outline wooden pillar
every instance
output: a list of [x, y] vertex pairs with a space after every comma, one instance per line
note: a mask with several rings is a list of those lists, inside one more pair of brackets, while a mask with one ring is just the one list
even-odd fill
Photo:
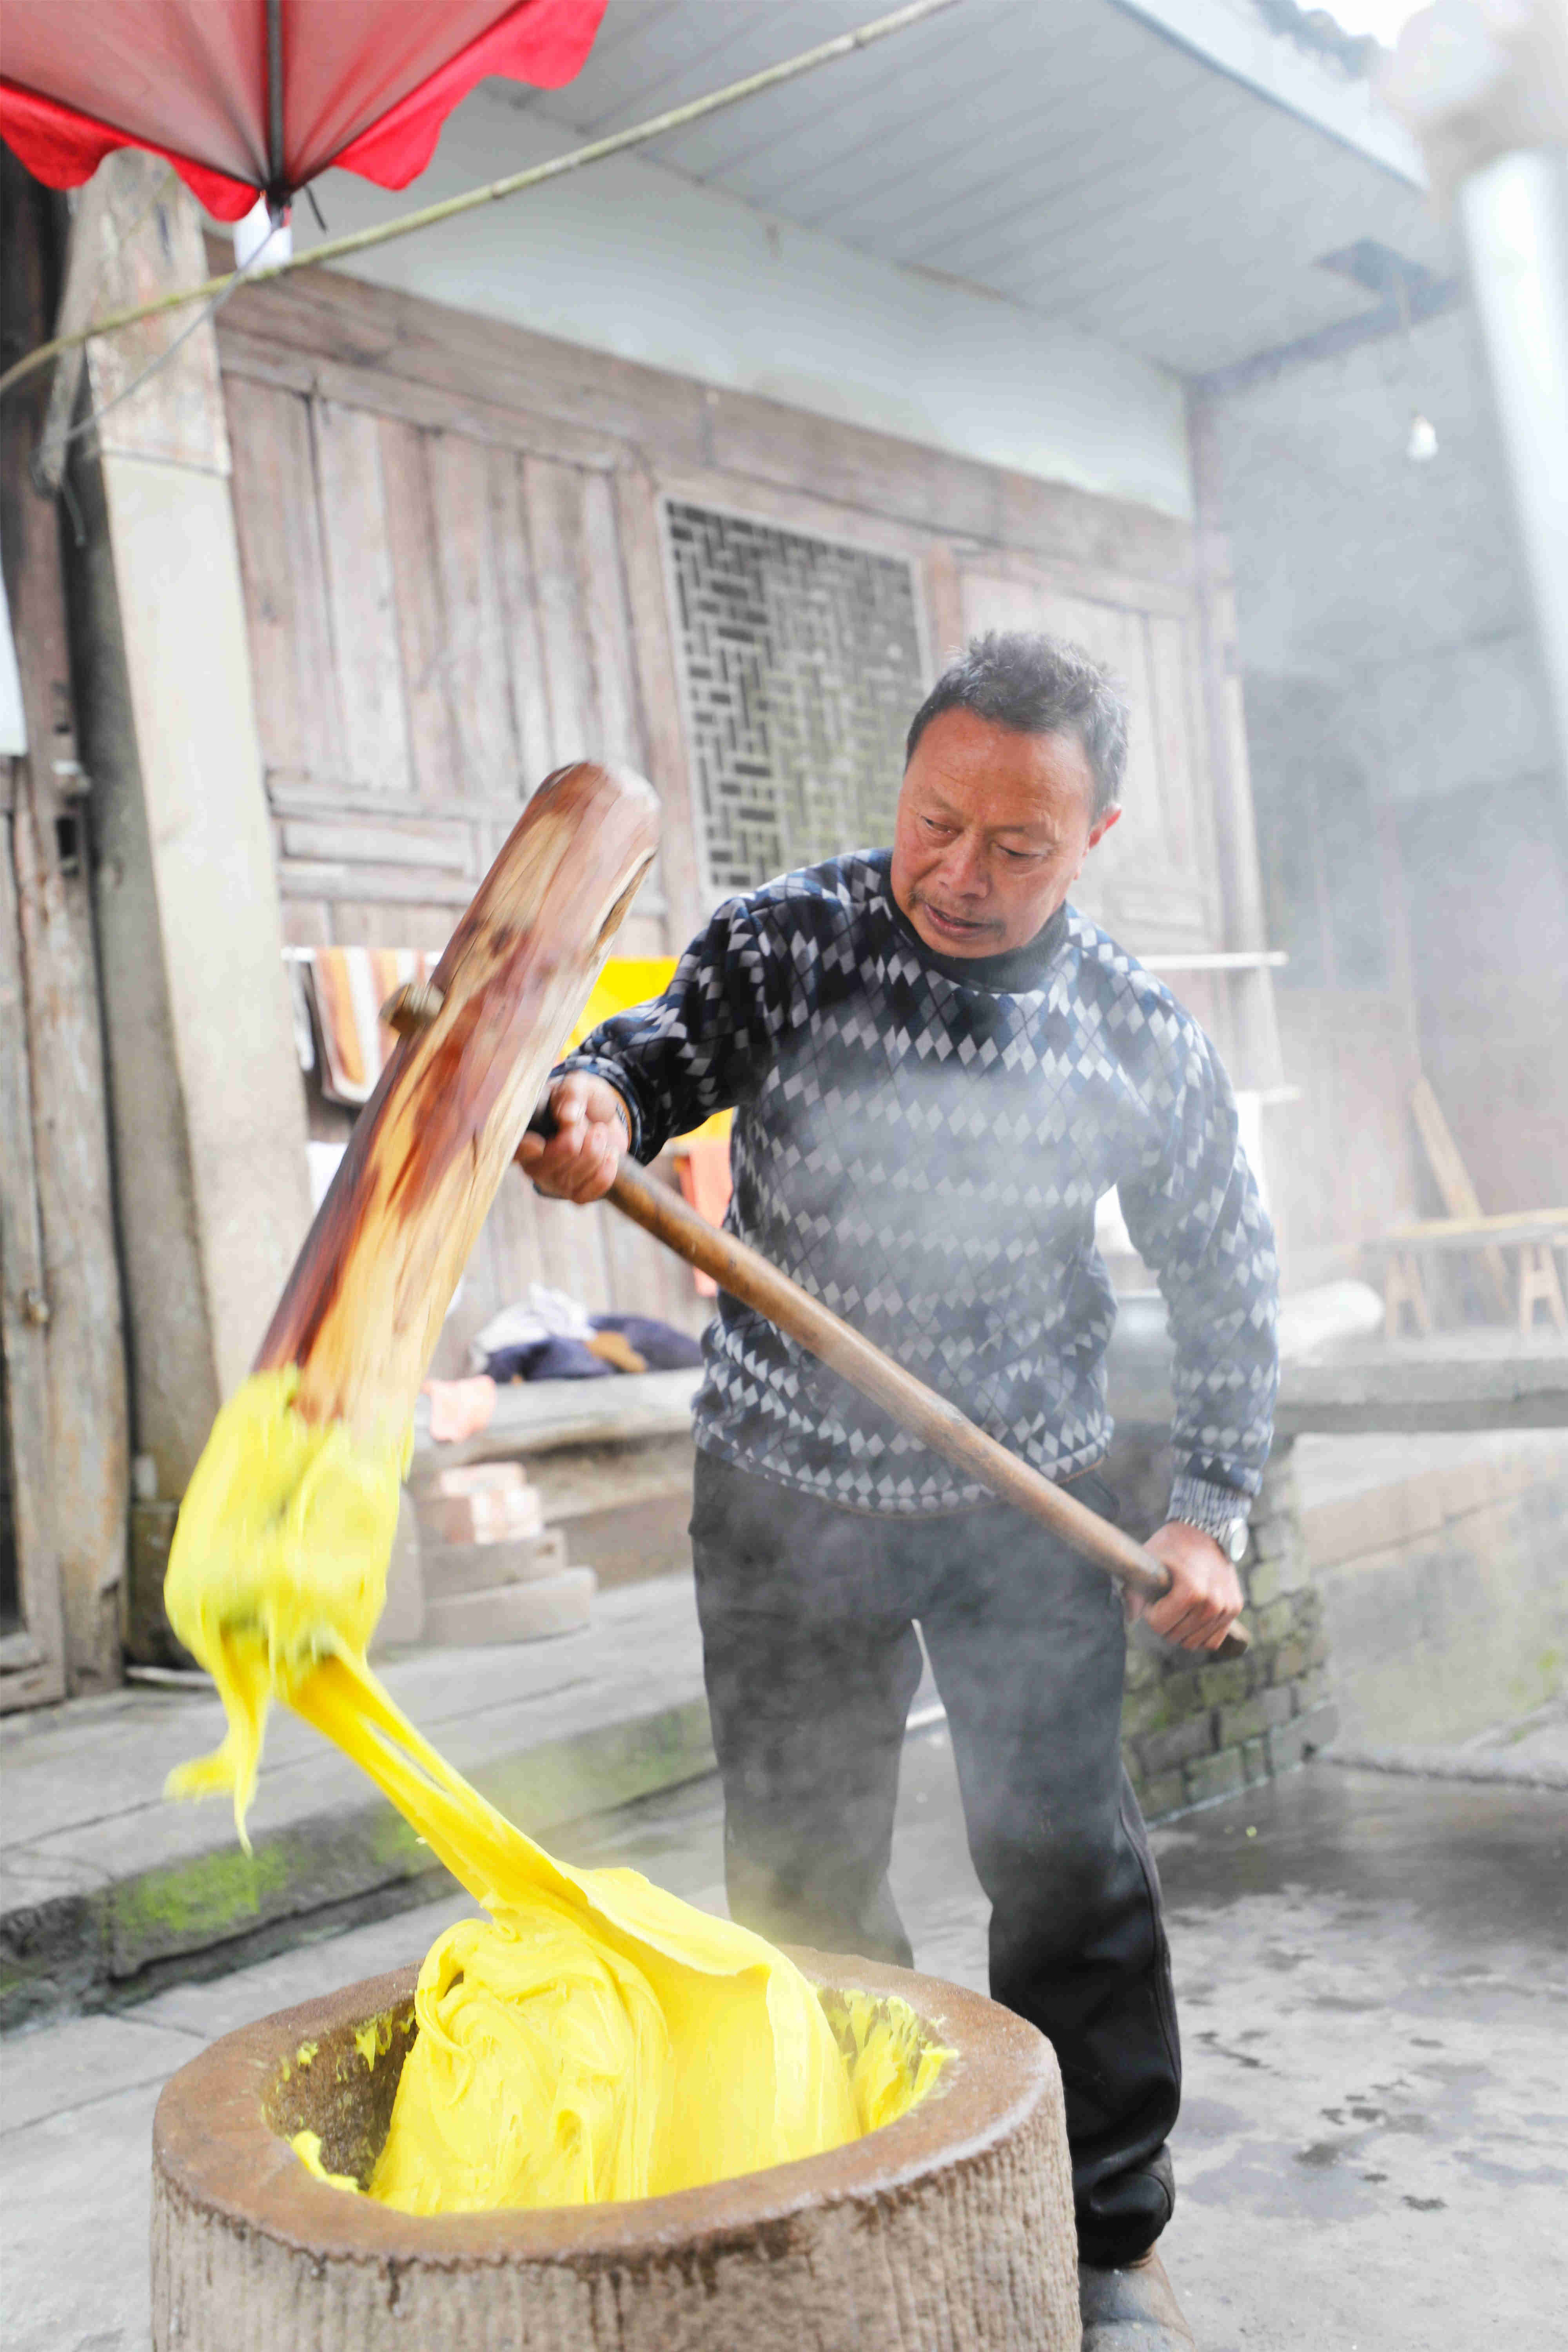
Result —
[[672, 628], [673, 616], [667, 582], [661, 519], [654, 482], [646, 472], [626, 469], [616, 477], [616, 508], [627, 600], [632, 663], [643, 715], [645, 771], [658, 791], [665, 815], [658, 870], [667, 903], [667, 951], [679, 955], [701, 927], [708, 912], [701, 880], [701, 858]]
[[[282, 930], [251, 682], [215, 329], [203, 321], [144, 387], [107, 408], [193, 321], [182, 311], [89, 346], [88, 389], [102, 417], [71, 477], [84, 527], [78, 635], [83, 722], [100, 840], [96, 886], [137, 1451], [155, 1463], [159, 1497], [181, 1495], [219, 1401], [245, 1376], [309, 1221], [305, 1114], [281, 950]], [[89, 238], [99, 313], [197, 282], [207, 273], [196, 206], [162, 162], [125, 152], [102, 164], [78, 217], [77, 235]]]
[[[1229, 549], [1221, 522], [1221, 478], [1213, 405], [1194, 396], [1188, 404], [1189, 443], [1195, 506], [1194, 556], [1199, 604], [1204, 703], [1210, 771], [1213, 776], [1220, 885], [1227, 950], [1258, 951], [1270, 948], [1251, 788], [1234, 583]], [[1238, 1085], [1268, 1090], [1282, 1085], [1283, 1074], [1271, 971], [1261, 968], [1236, 975], [1233, 991], [1238, 1067], [1232, 1074]]]
[[[90, 843], [78, 747], [57, 509], [30, 478], [48, 404], [47, 374], [20, 388], [0, 407], [0, 533], [26, 720], [26, 751], [10, 763], [10, 803], [0, 878], [0, 954], [12, 981], [0, 1017], [8, 1033], [12, 1131], [5, 1172], [10, 1245], [2, 1269], [10, 1339], [7, 1358], [26, 1641], [52, 1658], [43, 1675], [23, 1657], [15, 1699], [87, 1689], [118, 1681], [128, 1492], [127, 1394], [89, 879]], [[8, 334], [22, 349], [53, 331], [54, 202], [7, 153], [4, 155], [3, 309]]]

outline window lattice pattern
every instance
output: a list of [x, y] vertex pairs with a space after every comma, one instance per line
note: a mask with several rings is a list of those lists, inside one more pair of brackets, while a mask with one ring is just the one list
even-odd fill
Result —
[[890, 841], [905, 732], [924, 691], [912, 581], [908, 562], [700, 508], [672, 503], [668, 511], [679, 609], [696, 775], [710, 882], [720, 893], [750, 888], [781, 872], [852, 848]]

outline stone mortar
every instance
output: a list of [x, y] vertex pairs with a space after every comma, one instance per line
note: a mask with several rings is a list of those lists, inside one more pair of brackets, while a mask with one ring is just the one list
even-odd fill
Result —
[[[925, 2102], [890, 2126], [829, 2154], [664, 2198], [535, 2211], [413, 2218], [315, 2181], [280, 2135], [315, 2129], [328, 2167], [364, 2178], [384, 2137], [401, 2066], [414, 2038], [414, 1968], [350, 1986], [222, 2038], [170, 2081], [153, 2127], [153, 2328], [158, 2352], [732, 2352], [772, 2346], [841, 2352], [1078, 2352], [1079, 2331], [1071, 2189], [1059, 2074], [1050, 2046], [1033, 2028], [982, 1997], [935, 1979], [843, 1958], [795, 1953], [833, 2014], [832, 1990], [901, 1996], [953, 2057]], [[353, 2035], [373, 2019], [388, 2021], [391, 2045], [366, 2066]]]

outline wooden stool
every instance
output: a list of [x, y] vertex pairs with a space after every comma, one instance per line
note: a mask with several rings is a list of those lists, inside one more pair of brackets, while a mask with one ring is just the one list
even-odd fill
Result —
[[1543, 1305], [1558, 1331], [1568, 1331], [1568, 1311], [1556, 1267], [1553, 1246], [1550, 1242], [1537, 1242], [1521, 1247], [1519, 1278], [1519, 1324], [1521, 1334], [1528, 1334], [1534, 1327], [1536, 1307]]
[[1419, 1335], [1429, 1336], [1434, 1327], [1426, 1294], [1419, 1259], [1414, 1252], [1391, 1251], [1387, 1259], [1384, 1286], [1386, 1334], [1390, 1337], [1399, 1337], [1402, 1314], [1408, 1312]]
[[1534, 1328], [1536, 1309], [1543, 1306], [1556, 1330], [1568, 1333], [1568, 1310], [1553, 1253], [1568, 1247], [1568, 1208], [1555, 1207], [1531, 1212], [1425, 1221], [1394, 1227], [1375, 1244], [1385, 1255], [1385, 1326], [1388, 1337], [1400, 1337], [1402, 1318], [1407, 1315], [1419, 1336], [1429, 1336], [1435, 1327], [1425, 1287], [1423, 1262], [1430, 1254], [1470, 1254], [1506, 1266], [1505, 1250], [1520, 1252], [1516, 1298], [1504, 1287], [1504, 1310], [1517, 1308], [1519, 1332], [1527, 1336]]

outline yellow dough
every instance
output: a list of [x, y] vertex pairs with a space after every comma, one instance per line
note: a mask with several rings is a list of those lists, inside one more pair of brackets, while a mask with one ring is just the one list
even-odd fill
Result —
[[[925, 2045], [912, 2010], [851, 1995], [842, 2003], [841, 2044], [815, 1990], [787, 1958], [750, 1931], [692, 1908], [629, 1869], [575, 1871], [554, 1861], [483, 1800], [420, 1736], [367, 1666], [363, 1654], [384, 1597], [405, 1447], [357, 1448], [342, 1427], [312, 1428], [293, 1410], [294, 1374], [255, 1375], [221, 1412], [182, 1510], [165, 1589], [170, 1623], [218, 1682], [230, 1727], [218, 1753], [172, 1776], [174, 1794], [231, 1788], [242, 1837], [269, 1697], [281, 1696], [364, 1769], [489, 1916], [463, 1921], [437, 1939], [422, 1966], [415, 2001], [418, 2026], [369, 2193], [402, 2210], [423, 2213], [558, 2205], [667, 2193], [834, 2148], [897, 2117], [930, 2087], [943, 2055]], [[321, 2169], [319, 2144], [306, 2132], [292, 2143], [310, 2171], [341, 2188], [353, 2185]]]
[[396, 1527], [401, 1480], [413, 1434], [399, 1432], [374, 1448], [357, 1444], [342, 1423], [310, 1424], [292, 1407], [300, 1376], [291, 1369], [252, 1375], [220, 1410], [182, 1503], [164, 1582], [165, 1610], [174, 1634], [215, 1677], [229, 1727], [221, 1748], [171, 1775], [167, 1793], [184, 1796], [232, 1790], [240, 1842], [249, 1850], [244, 1820], [252, 1800], [267, 1713], [273, 1695], [289, 1700], [300, 1677], [329, 1654], [362, 1658], [384, 1602], [386, 1572]]

